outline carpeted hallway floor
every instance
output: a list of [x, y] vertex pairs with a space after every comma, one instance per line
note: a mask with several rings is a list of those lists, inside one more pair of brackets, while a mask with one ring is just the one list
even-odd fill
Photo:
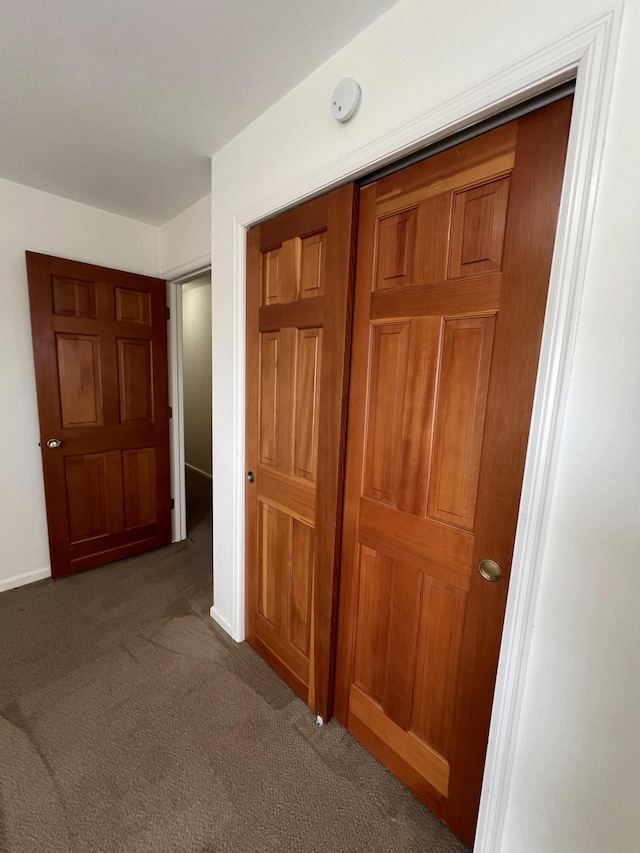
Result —
[[465, 847], [336, 722], [318, 729], [310, 712], [248, 646], [232, 643], [209, 618], [211, 579], [210, 522], [206, 512], [197, 518], [187, 542], [56, 582], [46, 581], [0, 594], [0, 852], [5, 853], [255, 853], [264, 851], [321, 853], [403, 851], [466, 851]]

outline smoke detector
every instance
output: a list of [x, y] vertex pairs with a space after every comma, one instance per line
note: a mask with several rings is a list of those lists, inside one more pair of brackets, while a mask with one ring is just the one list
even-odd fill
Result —
[[342, 79], [337, 85], [332, 97], [331, 104], [331, 111], [334, 118], [339, 122], [343, 123], [348, 121], [356, 112], [361, 100], [361, 90], [359, 85], [355, 79], [347, 77]]

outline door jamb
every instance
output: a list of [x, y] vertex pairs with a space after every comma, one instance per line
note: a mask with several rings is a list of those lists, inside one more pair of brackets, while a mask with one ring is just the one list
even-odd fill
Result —
[[183, 354], [183, 315], [182, 311], [183, 285], [212, 270], [209, 263], [193, 269], [177, 278], [167, 281], [167, 303], [169, 314], [167, 327], [169, 388], [169, 404], [172, 410], [172, 417], [170, 423], [170, 454], [172, 495], [174, 502], [172, 517], [172, 542], [182, 541], [187, 538], [186, 517], [184, 397]]
[[448, 102], [391, 131], [344, 158], [261, 201], [234, 216], [233, 307], [234, 327], [233, 484], [234, 528], [232, 534], [233, 579], [232, 614], [219, 614], [218, 622], [238, 641], [244, 639], [244, 436], [245, 258], [246, 230], [258, 222], [452, 134], [575, 77], [576, 89], [539, 365], [499, 664], [475, 846], [476, 853], [493, 853], [501, 848], [540, 574], [540, 557], [544, 547], [581, 299], [588, 256], [622, 14], [622, 3], [614, 2], [609, 11]]

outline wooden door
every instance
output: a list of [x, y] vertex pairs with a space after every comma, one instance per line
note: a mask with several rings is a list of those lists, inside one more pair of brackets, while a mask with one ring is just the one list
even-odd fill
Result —
[[328, 720], [332, 706], [335, 647], [337, 568], [340, 548], [346, 395], [350, 332], [353, 243], [355, 232], [356, 192], [350, 184], [250, 230], [247, 242], [247, 382], [246, 461], [249, 479], [246, 490], [246, 620], [248, 641], [315, 712]]
[[35, 253], [26, 252], [46, 503], [53, 578], [65, 576], [169, 543], [171, 538], [165, 281]]
[[[474, 835], [517, 516], [571, 112], [571, 99], [566, 99], [368, 186], [361, 194], [349, 416], [336, 700], [337, 717], [470, 845]], [[502, 567], [501, 582], [491, 583], [481, 577], [477, 565], [488, 558]]]

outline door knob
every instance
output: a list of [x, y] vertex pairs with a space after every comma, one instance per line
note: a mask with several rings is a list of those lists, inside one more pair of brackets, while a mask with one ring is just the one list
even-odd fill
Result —
[[250, 470], [247, 474], [247, 479], [249, 483], [253, 483], [255, 479], [255, 475], [254, 475], [253, 471]]
[[50, 449], [57, 449], [61, 447], [63, 443], [60, 439], [53, 438], [46, 441], [46, 446]]
[[500, 580], [502, 573], [501, 567], [496, 562], [486, 559], [480, 562], [478, 569], [482, 577], [489, 582], [496, 582]]

